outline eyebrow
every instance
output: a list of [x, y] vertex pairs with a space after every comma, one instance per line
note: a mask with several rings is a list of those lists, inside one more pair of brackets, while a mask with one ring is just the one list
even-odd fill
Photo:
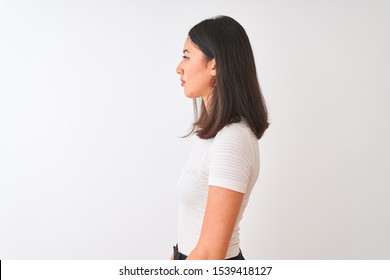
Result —
[[184, 49], [183, 52], [183, 54], [187, 52], [188, 53], [190, 52], [186, 49]]

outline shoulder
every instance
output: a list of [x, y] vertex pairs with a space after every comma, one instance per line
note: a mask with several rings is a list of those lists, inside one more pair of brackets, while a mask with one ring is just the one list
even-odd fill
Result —
[[249, 126], [245, 121], [246, 120], [242, 120], [242, 121], [238, 123], [234, 123], [227, 125], [220, 130], [215, 137], [214, 141], [217, 142], [225, 142], [225, 141], [234, 143], [235, 142], [238, 144], [257, 145], [258, 141], [257, 137], [255, 135]]
[[210, 159], [209, 164], [209, 185], [218, 186], [245, 193], [247, 190], [249, 182], [255, 177], [258, 171], [258, 159], [259, 153], [258, 140], [250, 128], [246, 123], [241, 122], [230, 124], [221, 129], [215, 137], [208, 155]]
[[258, 153], [258, 139], [250, 128], [244, 120], [238, 123], [234, 123], [227, 125], [218, 132], [213, 141], [211, 149], [211, 154], [220, 154], [222, 153], [229, 157], [239, 156], [250, 160], [254, 160], [254, 156]]

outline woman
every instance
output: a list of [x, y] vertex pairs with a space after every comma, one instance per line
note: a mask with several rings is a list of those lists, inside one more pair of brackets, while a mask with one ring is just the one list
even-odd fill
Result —
[[[186, 97], [194, 99], [195, 121], [189, 134], [196, 134], [196, 143], [180, 177], [178, 183], [180, 201], [178, 235], [178, 243], [174, 248], [173, 259], [244, 259], [239, 246], [239, 224], [259, 172], [259, 160], [258, 141], [268, 126], [267, 112], [258, 82], [254, 59], [249, 40], [243, 27], [235, 20], [226, 15], [202, 21], [191, 29], [184, 44], [183, 57], [176, 70], [179, 75]], [[198, 115], [196, 99], [201, 99], [200, 114]]]

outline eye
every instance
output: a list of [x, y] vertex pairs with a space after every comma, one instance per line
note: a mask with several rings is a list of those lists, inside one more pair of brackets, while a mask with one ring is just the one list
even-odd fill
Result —
[[183, 60], [188, 60], [186, 59], [190, 58], [184, 55], [182, 56]]

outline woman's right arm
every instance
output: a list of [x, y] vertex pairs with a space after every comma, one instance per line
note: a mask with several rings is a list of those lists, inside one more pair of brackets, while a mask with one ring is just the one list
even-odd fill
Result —
[[194, 250], [189, 255], [187, 259], [203, 260], [207, 259], [218, 260], [218, 259], [223, 260], [226, 255], [232, 235], [239, 213], [243, 199], [244, 193], [235, 191], [221, 187], [213, 186], [209, 186], [208, 195], [203, 223], [199, 240]]

